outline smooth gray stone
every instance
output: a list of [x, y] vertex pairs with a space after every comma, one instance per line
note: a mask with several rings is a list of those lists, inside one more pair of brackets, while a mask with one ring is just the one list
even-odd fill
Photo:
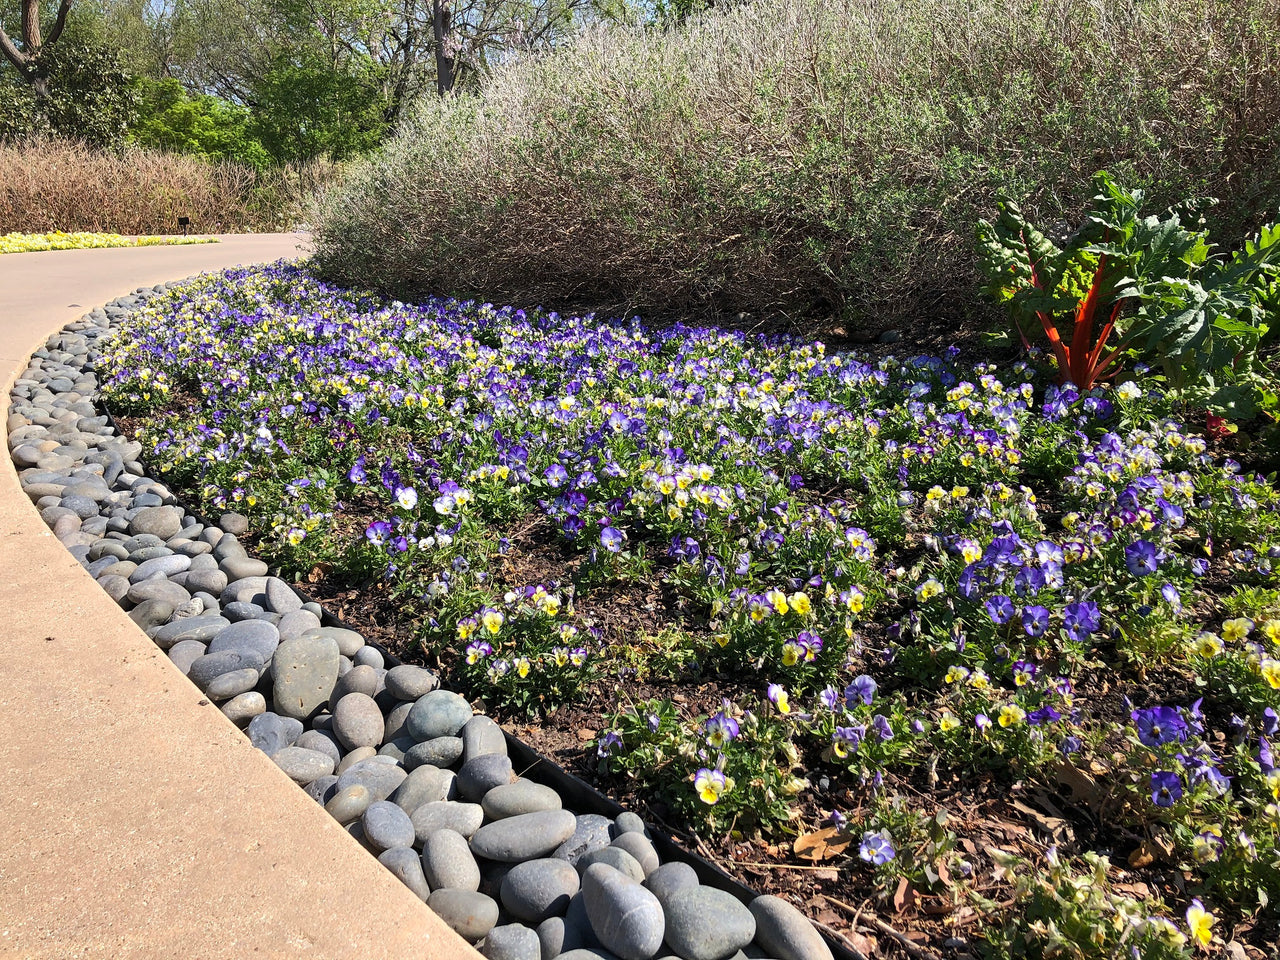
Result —
[[[118, 562], [114, 557], [107, 556], [87, 563], [86, 569], [90, 575], [96, 580], [106, 570]], [[89, 552], [92, 553], [92, 547]]]
[[333, 707], [333, 731], [343, 745], [349, 749], [365, 746], [377, 748], [381, 744], [385, 731], [385, 720], [373, 697], [360, 693], [347, 693]]
[[260, 620], [236, 622], [227, 626], [209, 642], [209, 652], [213, 653], [225, 650], [254, 651], [265, 663], [272, 660], [279, 645], [279, 635], [275, 626]]
[[500, 726], [488, 716], [477, 714], [466, 723], [461, 732], [461, 738], [463, 742], [463, 757], [464, 763], [481, 756], [493, 754], [507, 754], [506, 738]]
[[657, 898], [665, 906], [667, 899], [682, 892], [699, 886], [699, 879], [693, 867], [687, 863], [676, 861], [661, 864], [656, 870], [649, 872], [643, 883]]
[[753, 940], [756, 933], [756, 922], [750, 910], [731, 893], [711, 887], [699, 886], [683, 891], [663, 904], [667, 943], [683, 960], [727, 960]]
[[574, 867], [565, 861], [545, 857], [517, 864], [507, 873], [502, 882], [500, 896], [502, 905], [515, 917], [524, 922], [536, 925], [552, 916], [564, 916], [570, 901], [580, 888], [580, 879]]
[[768, 953], [779, 960], [832, 960], [831, 950], [813, 925], [798, 909], [776, 896], [763, 895], [754, 899], [748, 907], [756, 922], [755, 941]]
[[382, 744], [377, 751], [378, 755], [392, 758], [403, 765], [403, 761], [406, 750], [416, 745], [412, 738], [407, 736], [395, 741], [389, 741]]
[[362, 820], [366, 841], [380, 852], [399, 846], [412, 846], [415, 841], [415, 831], [409, 816], [400, 807], [389, 801], [373, 801], [363, 815]]
[[604, 848], [593, 850], [583, 854], [576, 864], [576, 868], [579, 873], [584, 873], [593, 864], [602, 863], [607, 865], [638, 882], [642, 882], [646, 877], [642, 866], [629, 852], [617, 847], [610, 846]]
[[440, 830], [448, 829], [470, 838], [480, 829], [483, 822], [483, 810], [479, 805], [452, 801], [429, 801], [417, 807], [411, 815], [417, 840], [424, 843], [431, 835]]
[[237, 536], [245, 535], [249, 529], [249, 520], [241, 514], [233, 512], [228, 512], [221, 515], [218, 525], [225, 533]]
[[206, 654], [206, 644], [196, 640], [182, 640], [173, 644], [168, 650], [169, 657], [172, 661], [184, 675], [188, 674], [193, 662]]
[[464, 745], [460, 737], [439, 737], [416, 744], [405, 752], [405, 765], [408, 770], [423, 765], [430, 765], [440, 767], [451, 767], [462, 755]]
[[514, 816], [545, 810], [561, 809], [562, 803], [559, 794], [552, 788], [523, 778], [510, 783], [495, 786], [483, 796], [481, 803], [487, 817], [491, 820], [499, 820]]
[[149, 600], [157, 600], [166, 602], [172, 606], [176, 615], [179, 607], [190, 600], [190, 594], [180, 586], [162, 577], [139, 582], [133, 581], [127, 595], [128, 599], [135, 604], [140, 604]]
[[97, 582], [102, 589], [116, 602], [123, 605], [127, 603], [127, 595], [130, 585], [126, 577], [115, 575], [105, 575], [98, 578]]
[[301, 609], [303, 601], [298, 597], [289, 584], [277, 577], [268, 577], [265, 586], [265, 592], [267, 599], [268, 609], [276, 613], [285, 614]]
[[336, 791], [337, 777], [332, 774], [318, 778], [304, 788], [306, 793], [319, 804], [324, 805], [330, 800]]
[[394, 847], [386, 850], [378, 856], [379, 861], [394, 875], [422, 900], [426, 901], [430, 894], [430, 888], [426, 880], [419, 855], [411, 847]]
[[219, 615], [202, 615], [175, 621], [158, 628], [152, 637], [155, 643], [163, 649], [169, 649], [181, 642], [188, 640], [196, 640], [205, 645], [231, 623]]
[[[433, 672], [418, 666], [403, 664], [390, 669], [385, 676], [385, 687], [398, 701], [416, 701], [439, 687], [439, 679]], [[373, 647], [366, 647], [373, 651]]]
[[305, 786], [319, 777], [332, 774], [334, 767], [332, 758], [320, 752], [294, 746], [289, 746], [272, 755], [271, 759], [293, 780], [301, 785]]
[[221, 706], [222, 712], [238, 726], [245, 727], [254, 717], [265, 713], [267, 705], [265, 698], [262, 694], [256, 691], [249, 691], [235, 697]]
[[588, 867], [582, 878], [582, 894], [591, 926], [600, 943], [623, 960], [650, 960], [661, 947], [665, 930], [663, 909], [655, 897], [639, 883], [604, 863], [595, 863]]
[[173, 621], [187, 620], [200, 615], [204, 612], [204, 605], [202, 600], [198, 598], [192, 597], [176, 605], [173, 617]]
[[514, 775], [511, 760], [504, 754], [486, 754], [462, 764], [457, 773], [458, 790], [465, 799], [479, 803], [491, 789], [501, 785], [510, 783]]
[[198, 569], [194, 568], [189, 569], [183, 584], [192, 593], [205, 592], [217, 597], [228, 585], [227, 575], [219, 569]]
[[258, 683], [260, 676], [259, 670], [253, 667], [249, 667], [220, 674], [208, 682], [203, 690], [210, 700], [217, 702], [225, 701], [252, 690]]
[[220, 561], [228, 557], [247, 557], [247, 553], [235, 534], [225, 533], [214, 545], [213, 555]]
[[417, 700], [406, 721], [406, 726], [410, 735], [420, 742], [440, 737], [456, 737], [473, 715], [472, 707], [463, 697], [450, 691], [434, 690]]
[[341, 676], [335, 687], [332, 699], [335, 703], [349, 693], [360, 693], [372, 698], [378, 690], [378, 674], [374, 668], [366, 666], [356, 666]]
[[352, 656], [353, 666], [369, 666], [382, 671], [385, 667], [385, 660], [382, 654], [376, 647], [366, 643]]
[[617, 955], [601, 946], [593, 948], [578, 948], [561, 953], [555, 960], [621, 960]]
[[153, 506], [140, 508], [130, 522], [129, 531], [134, 534], [149, 534], [167, 540], [177, 535], [182, 528], [182, 510], [175, 506]]
[[359, 761], [341, 773], [339, 780], [339, 790], [358, 783], [367, 787], [375, 800], [386, 800], [401, 784], [408, 774], [401, 767], [375, 759]]
[[422, 862], [425, 876], [432, 890], [451, 889], [478, 891], [481, 878], [480, 869], [471, 850], [466, 837], [456, 831], [446, 828], [435, 831], [422, 842]]
[[193, 663], [188, 673], [189, 678], [203, 691], [215, 678], [223, 674], [246, 669], [252, 669], [260, 673], [264, 665], [262, 658], [254, 651], [227, 650], [219, 653], [207, 654]]
[[552, 853], [553, 857], [566, 860], [575, 866], [582, 856], [587, 852], [608, 847], [611, 841], [610, 830], [613, 822], [606, 817], [596, 814], [579, 814], [576, 819], [574, 833]]
[[581, 949], [596, 949], [603, 950], [590, 924], [581, 892], [571, 898], [567, 911], [563, 918], [557, 917], [549, 918], [538, 925], [537, 932], [546, 957], [556, 957], [565, 952]]
[[262, 607], [265, 613], [267, 609], [265, 591], [268, 578], [264, 576], [248, 576], [240, 578], [233, 578], [219, 596], [220, 602], [226, 605], [236, 602], [252, 603]]
[[270, 756], [288, 746], [294, 745], [303, 732], [300, 721], [271, 712], [265, 712], [251, 720], [246, 732], [252, 745]]
[[139, 565], [154, 559], [161, 558], [171, 555], [172, 552], [166, 546], [149, 546], [140, 548], [131, 552], [127, 559]]
[[472, 837], [472, 848], [476, 855], [500, 862], [516, 862], [543, 857], [552, 852], [574, 832], [575, 816], [567, 810], [543, 811], [512, 817], [481, 826]]
[[220, 568], [232, 582], [247, 578], [265, 577], [269, 569], [265, 562], [245, 556], [237, 556], [233, 555], [224, 557], [220, 561]]
[[615, 838], [622, 834], [631, 832], [640, 834], [648, 838], [649, 834], [642, 819], [632, 811], [624, 811], [618, 815], [614, 822], [612, 834]]
[[611, 846], [624, 850], [632, 855], [642, 868], [646, 877], [659, 866], [659, 858], [651, 842], [638, 832], [626, 832], [618, 835], [612, 842]]
[[278, 626], [279, 633], [281, 640], [299, 637], [318, 627], [320, 623], [320, 619], [310, 612], [305, 610], [299, 610], [284, 614]]
[[338, 822], [344, 826], [363, 817], [364, 813], [374, 801], [369, 789], [361, 784], [354, 784], [338, 791], [325, 805], [325, 810]]
[[407, 716], [413, 705], [412, 703], [399, 703], [388, 712], [386, 722], [385, 739], [389, 741], [410, 735], [404, 725]]
[[[372, 747], [364, 746], [350, 750], [339, 763], [337, 772], [341, 774], [354, 765], [363, 761], [371, 759], [377, 756], [377, 751]], [[333, 733], [331, 725], [325, 728], [325, 732]]]
[[146, 600], [132, 609], [128, 614], [131, 620], [143, 630], [163, 624], [169, 620], [173, 613], [173, 605], [167, 601], [159, 600]]
[[185, 572], [190, 567], [190, 558], [176, 554], [154, 558], [141, 563], [130, 577], [131, 581], [136, 584], [156, 576], [169, 577]]
[[328, 637], [304, 636], [280, 642], [273, 659], [273, 700], [276, 711], [303, 721], [311, 718], [327, 703], [338, 678], [338, 650], [336, 642]]
[[264, 608], [256, 604], [240, 601], [234, 601], [224, 604], [219, 601], [222, 607], [222, 612], [230, 621], [235, 622], [249, 621], [261, 619], [267, 615]]
[[127, 559], [128, 552], [122, 543], [116, 540], [102, 539], [90, 549], [90, 559], [97, 559], [109, 556], [119, 560]]
[[184, 540], [176, 539], [170, 542], [170, 547], [177, 553], [189, 558], [193, 558], [209, 554], [212, 548], [209, 545], [200, 541]]
[[465, 940], [473, 944], [483, 939], [496, 924], [499, 916], [499, 905], [491, 898], [479, 893], [465, 890], [432, 890], [427, 902], [429, 908]]
[[[130, 560], [119, 560], [104, 568], [98, 573], [97, 577], [100, 582], [103, 578], [111, 576], [124, 578], [127, 582], [128, 579], [137, 568], [137, 564]], [[127, 586], [132, 586], [131, 581]]]
[[334, 627], [320, 627], [309, 635], [332, 638], [338, 644], [340, 654], [348, 658], [355, 655], [358, 650], [365, 645], [365, 639], [358, 633], [349, 629]]
[[295, 745], [324, 753], [332, 758], [336, 766], [342, 760], [342, 752], [332, 734], [316, 730], [305, 730], [296, 740]]
[[533, 930], [521, 924], [509, 924], [495, 927], [488, 933], [480, 949], [481, 954], [488, 960], [541, 960], [541, 950], [539, 938]]
[[454, 778], [452, 771], [443, 771], [433, 766], [423, 765], [412, 769], [406, 778], [389, 798], [411, 816], [418, 808], [427, 803], [449, 800]]
[[87, 519], [98, 514], [98, 504], [96, 500], [87, 496], [74, 495], [62, 497], [61, 506], [81, 519]]

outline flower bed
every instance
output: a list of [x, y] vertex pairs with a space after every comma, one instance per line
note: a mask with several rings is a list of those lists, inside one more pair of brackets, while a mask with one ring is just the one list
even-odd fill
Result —
[[8, 233], [0, 236], [0, 254], [88, 248], [131, 247], [217, 243], [216, 238], [200, 237], [155, 236], [127, 237], [116, 234], [79, 232], [67, 233], [56, 232], [43, 234]]
[[1280, 782], [1270, 745], [1280, 706], [1280, 496], [1182, 426], [1166, 402], [1132, 382], [1085, 397], [1045, 385], [1029, 366], [962, 365], [955, 356], [872, 359], [827, 352], [821, 344], [757, 341], [723, 330], [640, 325], [437, 300], [413, 307], [325, 286], [292, 265], [197, 280], [142, 310], [100, 362], [108, 402], [133, 423], [151, 461], [210, 512], [233, 508], [255, 518], [260, 550], [362, 625], [400, 638], [399, 651], [437, 665], [494, 712], [521, 719], [533, 742], [677, 828], [760, 887], [801, 895], [819, 918], [859, 942], [858, 914], [879, 912], [953, 947], [984, 938], [1000, 953], [1111, 952], [1122, 947], [1170, 957], [1234, 940], [1247, 950], [1275, 939]]

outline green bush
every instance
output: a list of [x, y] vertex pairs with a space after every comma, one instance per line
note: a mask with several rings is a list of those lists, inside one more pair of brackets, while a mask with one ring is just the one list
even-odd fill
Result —
[[165, 78], [157, 80], [145, 79], [137, 81], [139, 96], [138, 118], [129, 130], [129, 139], [140, 146], [155, 150], [199, 156], [207, 160], [233, 160], [263, 171], [272, 164], [272, 158], [259, 140], [250, 133], [251, 114], [247, 109], [213, 96], [189, 94], [175, 78]]
[[1222, 198], [1209, 223], [1224, 240], [1255, 229], [1280, 189], [1280, 0], [1125, 0], [1011, 0], [902, 0], [758, 0], [698, 17], [679, 29], [590, 31], [555, 54], [516, 63], [489, 79], [481, 95], [425, 102], [378, 155], [357, 166], [316, 213], [319, 263], [328, 276], [404, 294], [426, 291], [666, 314], [708, 310], [883, 325], [922, 316], [961, 317], [980, 307], [972, 227], [1002, 193], [1021, 197], [1035, 222], [1076, 221], [1092, 193], [1090, 175], [1103, 166], [1159, 206], [1200, 194]]

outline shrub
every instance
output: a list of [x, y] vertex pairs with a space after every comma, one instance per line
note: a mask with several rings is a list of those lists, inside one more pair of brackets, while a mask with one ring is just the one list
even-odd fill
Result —
[[1212, 223], [1219, 236], [1235, 237], [1256, 226], [1280, 185], [1280, 0], [1089, 2], [910, 0], [889, 5], [860, 0], [759, 0], [694, 18], [680, 30], [592, 30], [553, 55], [521, 61], [491, 77], [480, 96], [424, 102], [378, 155], [357, 167], [324, 202], [316, 219], [319, 261], [328, 276], [403, 294], [423, 291], [665, 313], [708, 309], [885, 323], [921, 316], [960, 317], [980, 304], [971, 244], [973, 225], [1001, 192], [1025, 198], [1027, 214], [1039, 222], [1078, 218], [1090, 196], [1089, 176], [1102, 166], [1158, 204], [1207, 193], [1224, 199]]
[[278, 168], [264, 172], [231, 161], [210, 162], [199, 158], [136, 148], [108, 152], [70, 141], [42, 139], [19, 143], [0, 143], [0, 234], [10, 232], [38, 233], [59, 231], [110, 232], [129, 235], [176, 232], [178, 216], [189, 216], [194, 232], [209, 233], [280, 229], [291, 226], [304, 202], [299, 184], [304, 172]]

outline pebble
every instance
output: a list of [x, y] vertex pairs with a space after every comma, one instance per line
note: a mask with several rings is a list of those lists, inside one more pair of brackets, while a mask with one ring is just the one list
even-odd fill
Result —
[[217, 702], [224, 701], [252, 690], [257, 684], [260, 678], [259, 668], [251, 667], [246, 668], [222, 673], [208, 682], [203, 689], [208, 698]]
[[386, 800], [372, 802], [363, 814], [362, 821], [366, 841], [380, 852], [399, 846], [411, 847], [415, 841], [415, 830], [408, 814], [395, 804]]
[[497, 821], [481, 826], [472, 837], [472, 848], [477, 855], [500, 862], [516, 862], [543, 857], [552, 852], [572, 834], [576, 825], [576, 818], [567, 810], [552, 810], [525, 814]]
[[831, 950], [816, 929], [798, 909], [776, 896], [763, 895], [754, 899], [748, 907], [756, 922], [755, 940], [768, 954], [781, 960], [832, 960]]
[[496, 786], [485, 793], [481, 802], [487, 818], [495, 821], [514, 816], [546, 810], [560, 809], [563, 805], [559, 794], [552, 788], [523, 778], [511, 783]]
[[291, 586], [281, 579], [276, 577], [271, 577], [266, 580], [265, 589], [268, 608], [275, 613], [286, 614], [302, 609], [303, 600], [296, 594]]
[[177, 535], [182, 528], [182, 510], [175, 506], [156, 506], [139, 509], [135, 514], [129, 524], [129, 532], [133, 534], [149, 534], [167, 540]]
[[483, 809], [477, 804], [464, 803], [447, 801], [429, 801], [418, 806], [411, 815], [417, 841], [424, 842], [438, 830], [448, 829], [470, 838], [480, 829], [483, 822]]
[[648, 838], [648, 831], [642, 819], [636, 814], [630, 811], [624, 811], [617, 816], [614, 822], [613, 837], [628, 833], [638, 833]]
[[270, 756], [295, 743], [303, 732], [302, 724], [295, 719], [281, 716], [273, 712], [264, 712], [251, 720], [246, 731], [252, 745]]
[[296, 740], [295, 745], [324, 753], [332, 758], [336, 766], [342, 760], [342, 754], [339, 746], [331, 734], [312, 729], [304, 731]]
[[284, 748], [271, 756], [272, 760], [294, 781], [304, 786], [318, 778], [332, 773], [334, 769], [333, 759], [320, 752], [294, 746]]
[[591, 865], [599, 863], [608, 865], [636, 882], [642, 882], [645, 878], [645, 872], [639, 862], [629, 853], [621, 848], [611, 846], [591, 851], [583, 855], [576, 864], [576, 868], [579, 873], [584, 873]]
[[203, 692], [212, 681], [223, 674], [249, 669], [260, 672], [265, 664], [260, 656], [256, 651], [226, 650], [219, 653], [208, 653], [194, 662], [188, 672], [188, 676]]
[[336, 643], [330, 638], [311, 635], [304, 636], [280, 642], [273, 658], [273, 705], [279, 713], [303, 720], [311, 718], [327, 703], [337, 681], [339, 652]]
[[191, 666], [196, 660], [205, 655], [206, 645], [196, 640], [183, 640], [174, 644], [168, 651], [170, 659], [184, 675], [188, 674]]
[[450, 771], [444, 770], [428, 765], [413, 768], [389, 799], [411, 815], [425, 803], [448, 800], [454, 789], [454, 774]]
[[[385, 680], [386, 689], [399, 701], [416, 701], [439, 687], [439, 679], [433, 672], [418, 666], [404, 664], [393, 667], [387, 672]], [[370, 647], [365, 649], [375, 649]]]
[[487, 960], [541, 960], [541, 946], [537, 934], [529, 928], [519, 924], [509, 924], [495, 927], [487, 934], [480, 951]]
[[335, 703], [343, 697], [351, 693], [360, 693], [372, 698], [377, 691], [379, 678], [377, 672], [374, 668], [366, 666], [358, 666], [349, 670], [341, 676], [334, 689], [331, 699]]
[[458, 737], [438, 737], [416, 744], [405, 753], [405, 765], [409, 770], [424, 764], [440, 767], [449, 767], [463, 755], [463, 740]]
[[380, 651], [375, 647], [369, 644], [364, 644], [351, 658], [354, 665], [359, 666], [369, 666], [382, 670], [385, 666], [385, 659]]
[[699, 885], [697, 873], [690, 864], [678, 861], [672, 861], [661, 865], [655, 870], [650, 872], [643, 883], [664, 906], [669, 898]]
[[325, 809], [336, 821], [344, 826], [361, 818], [374, 801], [371, 793], [367, 787], [361, 784], [354, 784], [338, 791], [325, 805]]
[[632, 855], [639, 864], [646, 877], [659, 866], [659, 858], [652, 844], [642, 833], [634, 832], [626, 832], [618, 835], [612, 842], [612, 846], [623, 850]]
[[374, 759], [367, 759], [356, 763], [339, 774], [339, 790], [354, 784], [361, 784], [367, 787], [375, 800], [385, 800], [397, 789], [407, 776], [406, 772], [399, 766]]
[[661, 946], [665, 931], [663, 908], [652, 894], [639, 883], [602, 862], [588, 867], [582, 878], [582, 893], [591, 927], [601, 944], [623, 960], [651, 960]]
[[129, 614], [130, 619], [144, 631], [152, 627], [161, 625], [167, 622], [173, 614], [173, 604], [165, 600], [151, 599], [138, 604]]
[[613, 822], [601, 815], [595, 814], [581, 814], [576, 817], [574, 833], [551, 854], [558, 859], [563, 859], [576, 865], [582, 856], [588, 852], [608, 847], [611, 843], [610, 830]]
[[224, 629], [231, 625], [229, 619], [216, 615], [193, 617], [167, 624], [158, 628], [152, 636], [153, 641], [163, 649], [169, 649], [179, 643], [190, 640], [199, 641], [206, 645]]
[[304, 791], [315, 801], [323, 806], [328, 802], [336, 791], [337, 777], [333, 775], [327, 775], [318, 778], [304, 787]]
[[512, 916], [527, 923], [538, 924], [552, 916], [563, 916], [567, 910], [570, 900], [580, 890], [580, 878], [573, 866], [562, 860], [543, 858], [523, 862], [515, 865], [505, 876], [501, 883], [500, 902]]
[[464, 726], [461, 732], [461, 737], [463, 744], [463, 760], [467, 762], [483, 755], [496, 754], [507, 754], [507, 745], [505, 736], [500, 726], [488, 716], [479, 714], [472, 717]]
[[421, 858], [425, 875], [432, 890], [452, 889], [476, 891], [480, 888], [481, 872], [466, 837], [452, 829], [438, 829], [423, 841]]
[[394, 875], [421, 899], [425, 902], [430, 894], [430, 888], [426, 880], [419, 855], [412, 848], [401, 846], [387, 849], [378, 856], [379, 861]]
[[482, 940], [497, 923], [500, 911], [497, 902], [483, 894], [465, 890], [447, 889], [432, 891], [427, 902], [429, 908], [466, 941], [474, 944]]
[[278, 628], [281, 639], [290, 639], [304, 635], [320, 625], [320, 619], [309, 611], [302, 609], [285, 614], [280, 620]]
[[[463, 764], [457, 772], [458, 789], [465, 799], [478, 802], [492, 789], [498, 786], [510, 783], [514, 774], [510, 758], [503, 754], [485, 754], [477, 757]], [[555, 843], [562, 843], [563, 837]]]
[[456, 737], [463, 727], [473, 716], [472, 708], [465, 698], [450, 691], [434, 690], [417, 700], [406, 721], [406, 727], [410, 735], [420, 742], [440, 737]]
[[372, 747], [365, 746], [356, 748], [347, 753], [339, 763], [338, 768], [338, 773], [341, 774], [358, 763], [371, 759], [377, 755], [376, 750]]
[[726, 960], [753, 940], [756, 933], [756, 921], [751, 911], [731, 893], [711, 887], [700, 886], [682, 891], [662, 904], [665, 919], [667, 944], [684, 960]]
[[209, 641], [209, 653], [215, 653], [225, 650], [254, 651], [264, 663], [271, 661], [279, 645], [279, 634], [275, 626], [262, 620], [251, 620], [230, 624]]
[[334, 627], [322, 627], [311, 632], [308, 636], [326, 637], [335, 641], [338, 645], [340, 654], [345, 657], [353, 657], [365, 643], [365, 639], [358, 633], [349, 629]]
[[339, 741], [349, 749], [366, 746], [376, 748], [381, 744], [385, 730], [384, 718], [377, 704], [372, 697], [361, 693], [350, 693], [339, 699], [333, 709], [333, 730]]

